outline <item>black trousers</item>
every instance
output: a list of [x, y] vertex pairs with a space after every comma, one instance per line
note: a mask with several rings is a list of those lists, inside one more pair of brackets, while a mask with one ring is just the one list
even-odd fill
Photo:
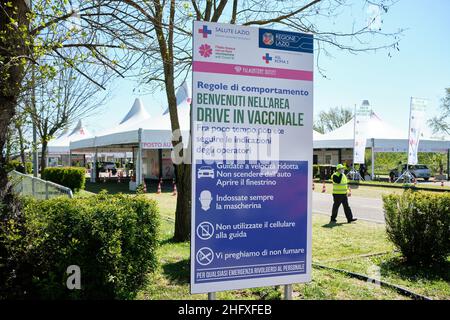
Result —
[[344, 209], [345, 215], [348, 221], [352, 219], [353, 217], [351, 209], [348, 203], [348, 199], [346, 194], [333, 194], [333, 198], [334, 202], [333, 204], [332, 211], [331, 220], [336, 220], [338, 214], [338, 210], [341, 204], [343, 205]]

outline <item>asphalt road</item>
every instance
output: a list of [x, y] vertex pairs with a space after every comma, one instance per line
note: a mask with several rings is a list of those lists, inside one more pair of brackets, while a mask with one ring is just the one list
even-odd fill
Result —
[[[381, 223], [384, 223], [384, 214], [382, 206], [382, 200], [375, 198], [368, 198], [352, 196], [349, 199], [349, 204], [352, 210], [353, 216], [358, 219]], [[331, 212], [333, 201], [332, 194], [313, 192], [313, 204], [312, 209], [313, 213], [324, 214], [331, 216]], [[342, 204], [338, 212], [338, 222], [340, 221], [345, 222], [345, 216]]]

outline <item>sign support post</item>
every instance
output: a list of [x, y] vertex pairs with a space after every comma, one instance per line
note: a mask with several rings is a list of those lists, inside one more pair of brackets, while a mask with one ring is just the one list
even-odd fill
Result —
[[216, 300], [216, 292], [209, 292], [208, 295], [208, 300]]
[[289, 284], [284, 286], [284, 300], [292, 300], [292, 284]]

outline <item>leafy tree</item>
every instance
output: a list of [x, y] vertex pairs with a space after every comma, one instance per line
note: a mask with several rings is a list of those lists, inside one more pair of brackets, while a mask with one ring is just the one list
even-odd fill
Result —
[[[23, 5], [15, 7], [4, 0], [0, 0], [0, 47], [2, 59], [2, 73], [10, 82], [0, 84], [0, 102], [7, 107], [6, 117], [0, 120], [0, 133], [7, 126], [14, 113], [22, 81], [27, 73], [25, 69], [32, 64], [39, 74], [55, 78], [55, 68], [50, 64], [36, 64], [39, 58], [48, 56], [61, 58], [69, 66], [85, 77], [96, 83], [95, 77], [90, 76], [90, 65], [98, 64], [120, 76], [134, 66], [141, 65], [142, 82], [152, 90], [163, 88], [166, 93], [170, 114], [172, 130], [176, 132], [180, 129], [176, 104], [175, 89], [189, 74], [191, 66], [191, 30], [192, 20], [229, 23], [250, 26], [265, 26], [312, 33], [316, 38], [317, 63], [320, 74], [325, 75], [318, 62], [321, 56], [329, 54], [328, 49], [332, 47], [351, 53], [384, 49], [398, 50], [400, 30], [385, 33], [380, 23], [382, 16], [396, 0], [376, 0], [357, 2], [365, 13], [371, 5], [377, 13], [361, 23], [349, 23], [348, 30], [336, 30], [333, 21], [347, 19], [345, 15], [352, 10], [350, 2], [343, 0], [300, 0], [272, 1], [248, 0], [193, 0], [189, 1], [103, 0], [68, 1], [60, 0], [36, 0], [31, 14]], [[178, 196], [174, 239], [178, 241], [188, 240], [190, 231], [191, 191], [190, 186], [191, 168], [189, 160], [176, 165]], [[188, 142], [174, 137], [173, 146], [181, 159], [188, 159], [183, 151], [188, 149]], [[5, 189], [6, 177], [2, 172], [0, 158], [0, 191]], [[0, 145], [4, 147], [5, 139], [0, 134]]]
[[334, 130], [340, 127], [345, 124], [352, 119], [353, 113], [351, 109], [347, 109], [342, 107], [336, 107], [331, 109], [328, 111], [321, 111], [318, 116], [318, 119], [314, 123], [313, 129], [318, 132], [323, 134]]
[[[143, 82], [151, 84], [153, 88], [162, 86], [165, 90], [169, 107], [172, 130], [176, 133], [180, 129], [176, 104], [175, 89], [188, 76], [191, 65], [191, 24], [193, 19], [200, 21], [220, 22], [250, 26], [267, 26], [313, 33], [316, 39], [318, 61], [321, 54], [329, 54], [326, 48], [335, 47], [348, 52], [354, 53], [385, 48], [398, 50], [399, 35], [402, 31], [384, 32], [379, 22], [381, 13], [386, 13], [394, 1], [364, 1], [362, 5], [364, 11], [370, 6], [375, 6], [380, 14], [372, 17], [358, 28], [353, 23], [348, 30], [336, 30], [331, 22], [350, 10], [348, 1], [322, 0], [297, 0], [275, 1], [245, 0], [205, 0], [177, 1], [173, 0], [167, 1], [154, 0], [150, 1], [124, 0], [123, 3], [136, 10], [135, 20], [148, 24], [147, 30], [151, 30], [146, 36], [157, 41], [148, 41], [149, 47], [146, 52]], [[190, 160], [176, 165], [176, 171], [178, 192], [174, 240], [184, 241], [189, 239], [190, 229], [191, 195], [191, 169]], [[189, 142], [175, 136], [172, 143], [178, 158], [188, 160], [184, 150], [188, 150]], [[325, 74], [318, 63], [320, 74]], [[319, 19], [323, 19], [328, 23], [321, 23]]]
[[[30, 104], [25, 108], [25, 112], [30, 115], [32, 122], [35, 126], [39, 137], [41, 149], [41, 162], [40, 167], [42, 173], [46, 167], [46, 159], [48, 142], [69, 125], [82, 117], [88, 117], [98, 111], [101, 106], [107, 101], [107, 97], [99, 92], [97, 84], [80, 75], [72, 68], [64, 65], [63, 59], [57, 59], [56, 67], [56, 77], [44, 81], [40, 80], [36, 85], [35, 95], [35, 102]], [[99, 70], [95, 78], [97, 83], [105, 86], [109, 74]], [[93, 70], [97, 66], [91, 66]], [[91, 71], [91, 75], [95, 75], [95, 73]]]
[[[123, 17], [128, 16], [128, 12], [122, 12], [119, 8], [123, 3], [119, 1], [80, 0], [76, 1], [60, 0], [38, 0], [28, 1], [22, 0], [12, 1], [0, 0], [0, 80], [0, 105], [2, 109], [0, 115], [0, 148], [4, 150], [8, 137], [8, 128], [17, 111], [19, 97], [24, 93], [35, 88], [38, 82], [55, 80], [60, 63], [55, 61], [63, 61], [63, 65], [76, 71], [77, 76], [86, 78], [100, 88], [106, 89], [98, 80], [97, 76], [100, 68], [111, 76], [124, 77], [125, 73], [130, 72], [142, 55], [144, 48], [142, 40], [135, 35], [147, 32], [138, 24], [128, 24]], [[0, 157], [0, 200], [5, 204], [10, 197], [10, 190], [5, 169], [5, 156], [3, 151]]]
[[434, 133], [438, 133], [439, 132], [447, 134], [450, 134], [450, 88], [446, 88], [445, 91], [445, 95], [441, 100], [440, 110], [440, 114], [437, 116], [429, 120], [429, 123], [432, 128]]

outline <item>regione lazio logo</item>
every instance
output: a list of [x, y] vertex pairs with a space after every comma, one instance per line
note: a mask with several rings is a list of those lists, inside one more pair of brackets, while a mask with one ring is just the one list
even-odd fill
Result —
[[266, 63], [266, 64], [270, 64], [269, 63], [272, 59], [272, 57], [268, 54], [270, 53], [266, 53], [262, 58]]
[[207, 58], [207, 57], [211, 56], [212, 52], [212, 47], [207, 44], [203, 44], [199, 47], [199, 51], [200, 55]]
[[209, 34], [210, 36], [212, 32], [212, 31], [208, 29], [206, 25], [202, 25], [204, 26], [198, 30], [198, 33], [201, 33], [203, 36], [203, 38], [207, 38]]
[[267, 32], [263, 34], [263, 38], [262, 40], [265, 45], [272, 45], [274, 42], [274, 37], [272, 33]]

